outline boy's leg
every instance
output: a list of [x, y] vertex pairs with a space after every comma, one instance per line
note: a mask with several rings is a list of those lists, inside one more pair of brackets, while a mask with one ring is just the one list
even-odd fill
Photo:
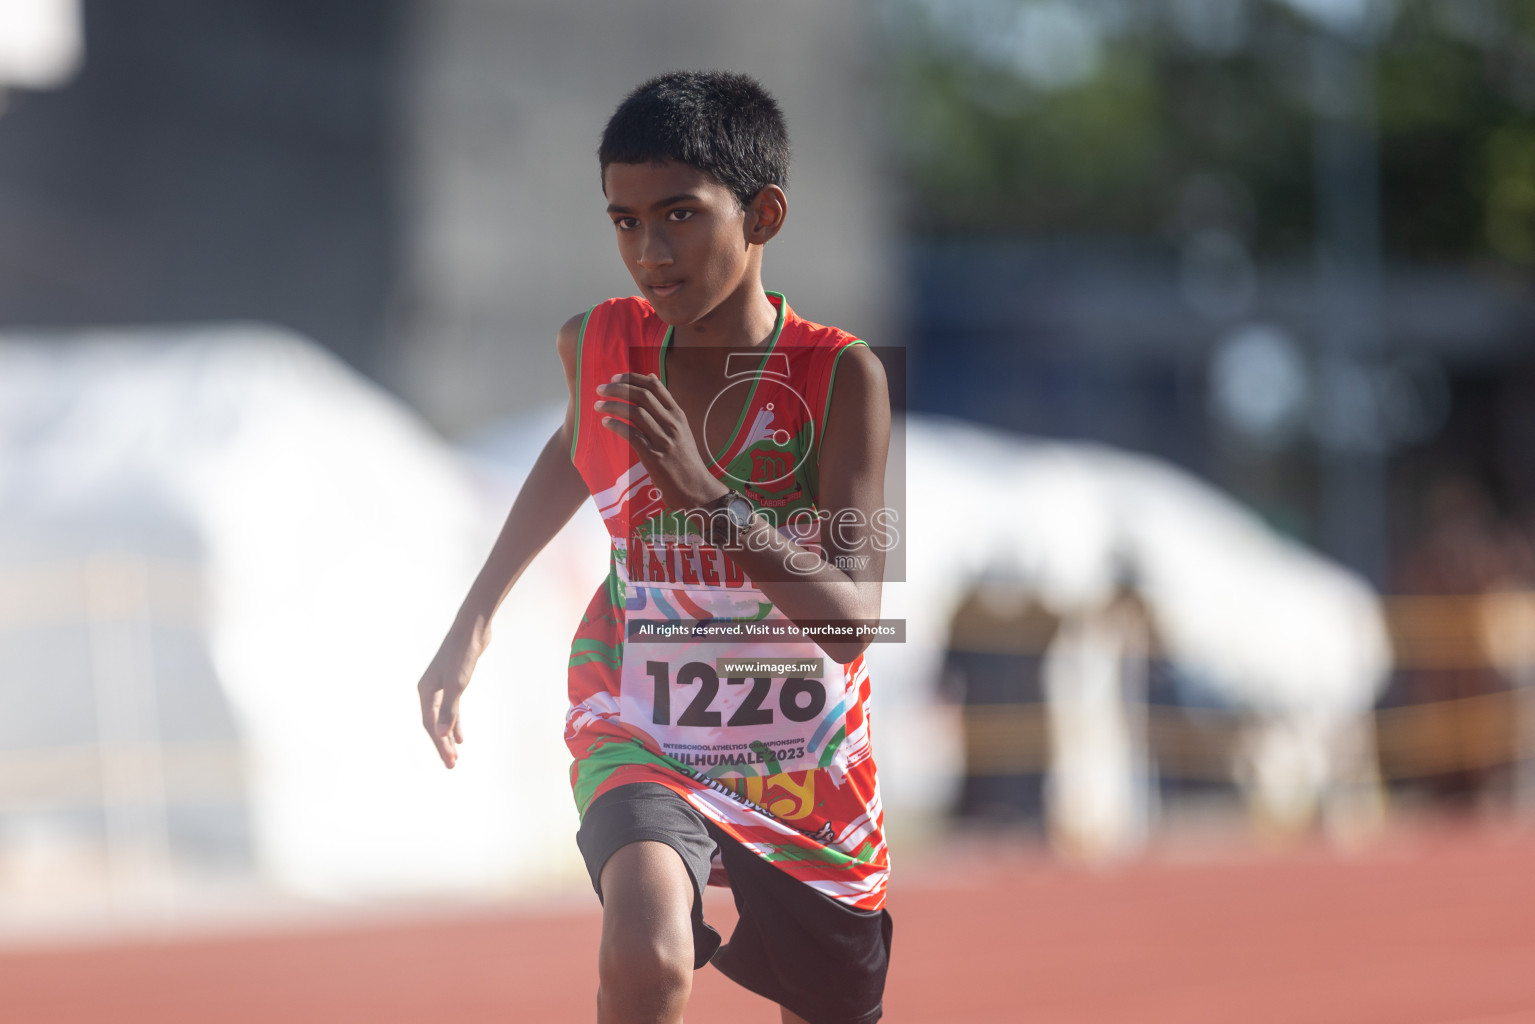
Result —
[[600, 882], [604, 908], [599, 964], [598, 1020], [600, 1024], [675, 1024], [680, 1021], [691, 989], [695, 951], [691, 914], [695, 884], [679, 853], [663, 842], [639, 841], [619, 847], [602, 868]]

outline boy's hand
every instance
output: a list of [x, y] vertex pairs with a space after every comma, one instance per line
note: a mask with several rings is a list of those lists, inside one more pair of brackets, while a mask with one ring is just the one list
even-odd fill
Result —
[[654, 374], [622, 373], [595, 390], [604, 399], [596, 402], [593, 407], [602, 416], [601, 425], [628, 441], [660, 491], [666, 506], [677, 511], [700, 507], [724, 494], [729, 489], [710, 473], [698, 451], [690, 424], [681, 408], [669, 391]]
[[457, 745], [465, 741], [459, 715], [459, 701], [468, 684], [479, 653], [473, 645], [450, 635], [444, 642], [418, 684], [423, 723], [446, 767], [452, 769], [458, 758]]

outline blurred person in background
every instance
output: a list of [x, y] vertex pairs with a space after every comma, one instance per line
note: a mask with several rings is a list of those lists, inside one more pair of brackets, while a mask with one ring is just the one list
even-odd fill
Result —
[[[1502, 514], [1486, 488], [1469, 474], [1451, 472], [1432, 484], [1425, 500], [1424, 525], [1402, 557], [1397, 588], [1405, 594], [1465, 599], [1462, 627], [1469, 633], [1479, 606], [1474, 599], [1489, 594], [1535, 589], [1535, 551], [1526, 532], [1512, 519]], [[1511, 682], [1492, 664], [1469, 664], [1403, 672], [1397, 689], [1402, 699], [1411, 704], [1464, 700], [1507, 691]], [[1514, 764], [1464, 766], [1424, 778], [1421, 784], [1426, 794], [1452, 808], [1467, 809], [1508, 788]], [[1453, 742], [1466, 751], [1477, 750], [1486, 739], [1480, 736], [1482, 717], [1456, 712], [1467, 705], [1451, 705], [1443, 720], [1453, 734]], [[1513, 744], [1516, 725], [1512, 718], [1496, 724], [1509, 746]]]

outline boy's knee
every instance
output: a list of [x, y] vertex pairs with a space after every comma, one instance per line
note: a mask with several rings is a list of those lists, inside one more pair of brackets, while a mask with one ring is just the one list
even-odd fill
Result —
[[694, 953], [691, 919], [692, 881], [676, 852], [661, 843], [637, 843], [616, 851], [603, 873], [604, 921], [599, 957], [599, 1001], [603, 1021], [665, 1021], [679, 1019], [691, 989]]
[[690, 994], [693, 970], [691, 942], [684, 949], [680, 943], [653, 936], [636, 936], [626, 941], [622, 938], [604, 939], [599, 955], [599, 1005], [601, 1018], [605, 1023], [670, 1021], [679, 1019]]

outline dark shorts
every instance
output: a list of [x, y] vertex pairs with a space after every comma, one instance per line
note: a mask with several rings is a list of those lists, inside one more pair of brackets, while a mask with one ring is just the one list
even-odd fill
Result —
[[[737, 983], [791, 1010], [812, 1024], [869, 1024], [880, 1019], [893, 925], [888, 911], [858, 911], [818, 892], [755, 855], [713, 825], [676, 793], [659, 783], [633, 783], [614, 788], [590, 804], [576, 837], [599, 900], [601, 873], [608, 858], [622, 846], [645, 839], [664, 843], [678, 852], [694, 881], [693, 922], [695, 970], [710, 962]], [[722, 945], [717, 931], [703, 921], [702, 896], [717, 848], [728, 876], [740, 918], [728, 944]]]

